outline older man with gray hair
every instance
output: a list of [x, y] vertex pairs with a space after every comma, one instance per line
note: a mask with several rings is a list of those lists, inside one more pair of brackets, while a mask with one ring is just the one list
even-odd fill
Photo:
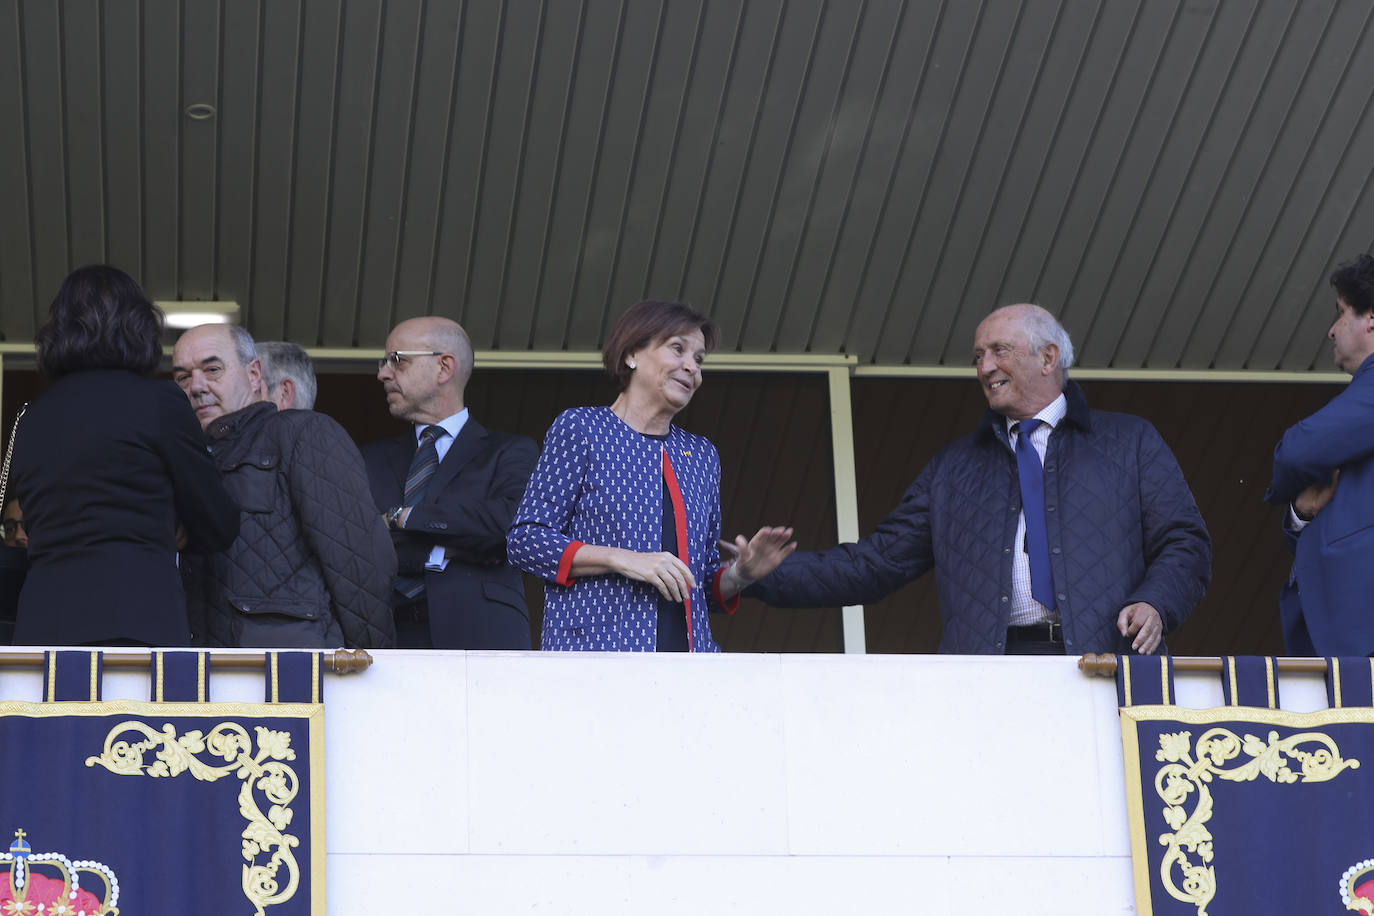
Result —
[[934, 568], [943, 620], [942, 652], [996, 654], [1158, 651], [1164, 634], [1180, 625], [1202, 596], [1210, 579], [1210, 540], [1196, 504], [1173, 455], [1151, 423], [1134, 416], [1090, 410], [1078, 385], [1066, 376], [1074, 355], [1068, 334], [1051, 314], [1035, 305], [1019, 304], [995, 310], [976, 329], [972, 359], [989, 408], [977, 430], [939, 452], [873, 534], [824, 552], [796, 553], [744, 592], [778, 606], [834, 606], [874, 602]]
[[317, 385], [313, 363], [305, 349], [297, 344], [284, 341], [259, 341], [256, 346], [261, 365], [264, 399], [274, 402], [279, 410], [295, 409], [312, 410], [316, 399]]
[[393, 647], [395, 630], [388, 597], [397, 561], [386, 530], [372, 507], [362, 458], [343, 428], [321, 412], [282, 410], [264, 400], [261, 366], [251, 335], [242, 327], [210, 324], [188, 330], [175, 342], [172, 377], [187, 395], [201, 423], [212, 458], [241, 513], [240, 534], [228, 550], [206, 556], [184, 555], [181, 567], [194, 639], [201, 645], [249, 647]]

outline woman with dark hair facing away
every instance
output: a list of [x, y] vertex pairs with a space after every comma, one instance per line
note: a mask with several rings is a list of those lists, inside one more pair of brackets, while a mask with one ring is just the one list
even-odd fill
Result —
[[618, 321], [605, 346], [602, 360], [621, 392], [611, 406], [571, 408], [555, 419], [507, 536], [510, 564], [547, 580], [541, 647], [546, 650], [720, 651], [710, 634], [708, 610], [735, 611], [741, 588], [772, 571], [795, 547], [791, 528], [764, 527], [751, 539], [735, 537], [735, 563], [723, 566], [717, 544], [721, 527], [719, 458], [715, 446], [671, 423], [702, 383], [702, 363], [716, 344], [717, 328], [707, 317], [680, 303], [649, 300], [632, 305]]
[[18, 498], [29, 537], [30, 568], [19, 602], [14, 643], [22, 645], [127, 644], [186, 646], [191, 642], [183, 588], [177, 567], [178, 525], [184, 534], [184, 550], [210, 552], [227, 548], [237, 535], [240, 515], [209, 458], [199, 424], [185, 395], [172, 382], [152, 379], [161, 358], [162, 315], [130, 276], [110, 266], [87, 266], [72, 272], [64, 281], [36, 338], [37, 369], [52, 385], [29, 405], [15, 432], [9, 494]]

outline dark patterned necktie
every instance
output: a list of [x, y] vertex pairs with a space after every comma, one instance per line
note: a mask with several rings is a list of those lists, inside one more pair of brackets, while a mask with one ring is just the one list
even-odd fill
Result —
[[403, 506], [413, 506], [423, 497], [426, 486], [436, 471], [439, 463], [435, 441], [446, 432], [441, 426], [432, 425], [425, 428], [420, 435], [419, 442], [408, 471], [404, 487]]
[[[413, 507], [424, 495], [425, 489], [438, 468], [439, 461], [435, 441], [446, 432], [441, 426], [432, 425], [425, 428], [421, 433], [418, 446], [409, 468], [405, 483], [403, 498], [403, 505]], [[415, 599], [423, 593], [425, 588], [423, 577], [417, 578], [397, 577], [395, 588], [408, 599]]]
[[1043, 422], [1035, 418], [1019, 422], [1017, 442], [1015, 450], [1026, 529], [1026, 548], [1029, 558], [1032, 597], [1046, 608], [1053, 610], [1056, 606], [1049, 552], [1046, 522], [1043, 467], [1039, 455], [1031, 441], [1031, 435]]

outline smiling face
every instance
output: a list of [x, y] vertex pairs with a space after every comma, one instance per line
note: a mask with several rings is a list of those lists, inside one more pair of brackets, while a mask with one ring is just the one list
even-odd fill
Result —
[[692, 329], [650, 344], [626, 356], [626, 364], [634, 367], [627, 389], [627, 394], [667, 409], [674, 415], [686, 406], [703, 381], [701, 367], [707, 353], [704, 335], [700, 329]]
[[215, 419], [241, 409], [258, 400], [262, 390], [260, 364], [256, 358], [246, 366], [240, 361], [231, 334], [224, 325], [203, 325], [186, 331], [176, 342], [173, 353], [173, 379], [187, 395], [203, 428], [207, 428]]
[[1032, 417], [1062, 394], [1063, 384], [1058, 365], [1058, 347], [1048, 343], [1038, 351], [1032, 350], [1029, 337], [1022, 323], [1022, 317], [1015, 307], [995, 311], [979, 325], [975, 335], [973, 359], [981, 386], [991, 408], [998, 413], [1017, 421]]

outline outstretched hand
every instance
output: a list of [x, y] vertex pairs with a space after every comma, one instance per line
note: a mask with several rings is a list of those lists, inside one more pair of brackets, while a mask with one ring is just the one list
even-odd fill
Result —
[[769, 574], [790, 554], [797, 549], [792, 527], [763, 527], [749, 540], [738, 534], [733, 543], [724, 540], [718, 541], [722, 553], [733, 560], [722, 579], [721, 586], [722, 596], [729, 598], [757, 580]]

